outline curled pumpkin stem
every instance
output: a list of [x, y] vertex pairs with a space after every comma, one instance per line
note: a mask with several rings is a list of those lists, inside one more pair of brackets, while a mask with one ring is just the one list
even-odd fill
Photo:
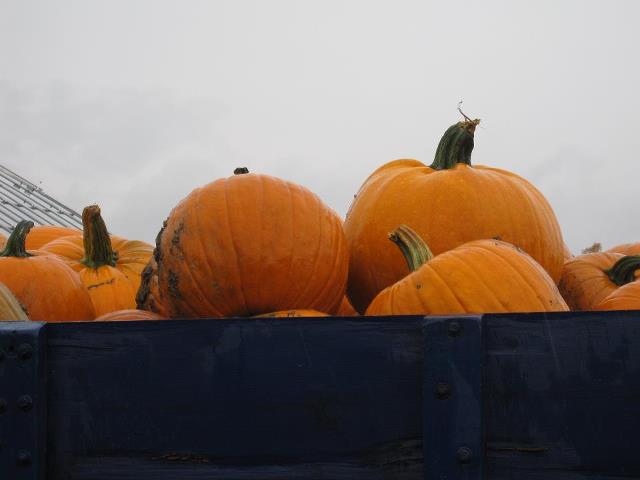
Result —
[[113, 252], [110, 236], [98, 205], [92, 205], [84, 208], [82, 215], [83, 227], [83, 240], [85, 255], [81, 262], [88, 267], [95, 269], [106, 265], [115, 266], [118, 258], [117, 252]]
[[404, 257], [411, 272], [418, 270], [423, 265], [433, 258], [433, 255], [427, 244], [424, 241], [416, 232], [406, 225], [402, 225], [389, 234], [389, 239], [399, 247]]
[[25, 244], [27, 235], [34, 225], [33, 221], [23, 220], [17, 224], [7, 240], [6, 246], [0, 253], [0, 257], [30, 257], [34, 255], [27, 252]]
[[635, 274], [636, 270], [640, 269], [640, 255], [628, 255], [630, 256], [625, 256], [620, 259], [609, 269], [605, 271], [611, 281], [617, 285], [621, 286], [636, 280]]

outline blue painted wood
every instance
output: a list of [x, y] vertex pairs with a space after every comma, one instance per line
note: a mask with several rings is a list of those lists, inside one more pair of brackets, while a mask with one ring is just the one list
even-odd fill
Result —
[[423, 424], [424, 479], [441, 479], [481, 480], [483, 471], [482, 389], [482, 329], [481, 316], [459, 316], [455, 317], [427, 317], [424, 323]]
[[44, 324], [39, 322], [0, 322], [0, 471], [2, 479], [23, 480], [40, 480], [44, 478], [45, 470], [46, 448], [45, 427], [46, 423], [45, 356], [45, 333]]
[[554, 478], [559, 480], [640, 478], [640, 349], [640, 312], [585, 312], [573, 313], [484, 316], [485, 345], [484, 416], [486, 448], [486, 466], [488, 478], [534, 480]]
[[421, 432], [422, 428], [422, 336], [420, 319], [354, 319], [307, 319], [221, 320], [48, 324], [49, 438], [49, 469], [51, 479], [94, 479], [121, 478], [125, 470], [137, 468], [132, 478], [176, 479], [203, 478], [422, 478]]

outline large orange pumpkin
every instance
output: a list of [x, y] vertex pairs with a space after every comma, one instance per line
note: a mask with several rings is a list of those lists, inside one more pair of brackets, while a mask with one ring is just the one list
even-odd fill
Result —
[[595, 252], [578, 255], [565, 262], [560, 281], [558, 285], [560, 291], [571, 310], [578, 311], [591, 310], [610, 294], [619, 287], [611, 279], [608, 272], [616, 262], [624, 257], [621, 253]]
[[[172, 317], [210, 317], [249, 316], [289, 309], [311, 309], [335, 314], [344, 294], [348, 265], [348, 254], [340, 218], [314, 194], [300, 185], [267, 175], [238, 172], [231, 177], [219, 179], [193, 191], [174, 208], [158, 237], [155, 255], [157, 266], [158, 292], [163, 304], [167, 305]], [[148, 284], [154, 275], [145, 276], [138, 299], [139, 306], [146, 303], [144, 296], [153, 290]]]
[[28, 250], [37, 250], [53, 240], [67, 236], [74, 235], [78, 235], [83, 234], [81, 230], [75, 228], [52, 225], [34, 225], [26, 239], [25, 245]]
[[366, 311], [366, 315], [441, 314], [566, 311], [568, 308], [551, 277], [533, 258], [511, 244], [497, 240], [474, 240], [434, 257], [417, 233], [405, 226], [401, 226], [389, 236], [400, 247], [411, 272], [401, 280], [384, 290], [375, 297]]
[[67, 265], [56, 256], [25, 250], [25, 239], [29, 231], [34, 226], [32, 221], [20, 221], [8, 239], [5, 249], [0, 254], [0, 282], [4, 283], [16, 296], [32, 320], [57, 322], [64, 321], [94, 320], [95, 313], [91, 300], [78, 275]]
[[428, 167], [416, 160], [398, 160], [385, 164], [368, 177], [353, 200], [344, 225], [350, 253], [348, 295], [355, 309], [362, 312], [378, 292], [401, 279], [407, 272], [401, 253], [386, 240], [387, 234], [401, 224], [410, 225], [429, 244], [435, 256], [472, 240], [496, 238], [516, 245], [528, 253], [545, 268], [555, 282], [559, 279], [565, 253], [563, 238], [553, 210], [540, 192], [529, 182], [513, 173], [500, 169], [471, 164], [475, 128], [480, 121], [467, 119], [452, 126], [444, 134], [437, 149], [434, 162]]
[[83, 235], [66, 236], [55, 240], [42, 247], [41, 251], [57, 255], [78, 272], [92, 299], [97, 316], [117, 310], [136, 308], [135, 296], [140, 284], [142, 271], [152, 256], [153, 246], [145, 242], [109, 235], [99, 207], [94, 204], [83, 209]]

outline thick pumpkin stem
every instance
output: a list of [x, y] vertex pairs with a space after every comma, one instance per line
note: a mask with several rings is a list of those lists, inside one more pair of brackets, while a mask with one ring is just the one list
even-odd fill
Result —
[[7, 240], [5, 247], [0, 253], [0, 257], [29, 257], [33, 255], [26, 251], [25, 241], [29, 231], [33, 228], [34, 224], [32, 221], [22, 220], [17, 224]]
[[636, 270], [640, 269], [640, 255], [631, 255], [629, 256], [625, 256], [617, 261], [611, 268], [605, 271], [611, 281], [617, 285], [621, 286], [636, 280], [635, 273]]
[[246, 167], [238, 167], [234, 169], [234, 175], [238, 175], [247, 174], [249, 173], [249, 169]]
[[98, 205], [92, 205], [84, 208], [82, 215], [83, 225], [83, 240], [85, 255], [81, 262], [88, 267], [95, 269], [106, 265], [115, 266], [118, 257], [116, 252], [113, 251], [109, 234], [104, 221], [101, 216], [100, 209]]
[[470, 120], [465, 115], [465, 120], [457, 123], [446, 130], [438, 145], [434, 161], [430, 166], [434, 170], [450, 169], [455, 167], [458, 163], [471, 164], [471, 154], [474, 147], [474, 134], [476, 126], [480, 123], [479, 119]]
[[433, 258], [433, 255], [428, 246], [420, 236], [416, 232], [406, 225], [402, 225], [389, 234], [389, 239], [395, 243], [400, 249], [404, 257], [411, 272], [418, 270], [420, 267]]

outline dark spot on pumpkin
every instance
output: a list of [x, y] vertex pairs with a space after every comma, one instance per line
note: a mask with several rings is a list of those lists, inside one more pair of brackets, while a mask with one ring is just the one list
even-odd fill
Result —
[[183, 222], [181, 222], [174, 231], [171, 240], [171, 245], [170, 250], [172, 254], [176, 254], [175, 253], [174, 249], [176, 249], [180, 246], [181, 236], [185, 228]]
[[184, 299], [178, 287], [179, 279], [178, 275], [174, 271], [170, 270], [168, 273], [168, 286], [169, 294], [173, 297], [179, 299]]
[[423, 286], [421, 284], [417, 284], [416, 287], [418, 289], [419, 289]]
[[502, 241], [502, 239], [500, 235], [495, 235], [497, 236], [491, 237], [495, 240]]

